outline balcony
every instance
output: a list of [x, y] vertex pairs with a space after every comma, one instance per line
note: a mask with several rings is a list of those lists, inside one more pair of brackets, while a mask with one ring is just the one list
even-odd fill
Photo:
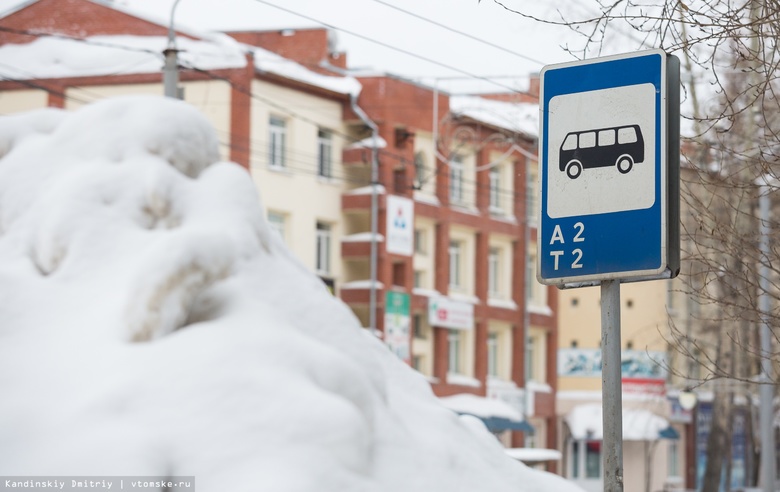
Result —
[[[372, 237], [375, 237], [369, 232], [354, 234], [342, 238], [341, 249], [341, 256], [345, 259], [355, 259], [368, 258], [370, 254]], [[376, 234], [376, 240], [379, 244], [384, 241], [384, 237], [380, 234]]]
[[[358, 188], [345, 192], [342, 196], [342, 210], [346, 211], [353, 210], [369, 210], [371, 206], [372, 185], [363, 187]], [[382, 195], [386, 193], [384, 186], [380, 185], [376, 185], [375, 187], [377, 195]]]

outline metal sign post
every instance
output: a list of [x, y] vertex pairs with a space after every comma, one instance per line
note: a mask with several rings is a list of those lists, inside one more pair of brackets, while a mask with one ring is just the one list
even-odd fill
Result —
[[538, 236], [538, 279], [541, 283], [566, 288], [601, 285], [602, 354], [603, 458], [604, 491], [623, 492], [620, 284], [626, 282], [674, 278], [679, 270], [679, 60], [660, 50], [644, 51], [544, 67], [541, 73], [539, 162], [541, 203]]
[[609, 280], [601, 283], [601, 311], [602, 389], [603, 446], [604, 492], [623, 492], [622, 415], [621, 361], [620, 304], [620, 280]]

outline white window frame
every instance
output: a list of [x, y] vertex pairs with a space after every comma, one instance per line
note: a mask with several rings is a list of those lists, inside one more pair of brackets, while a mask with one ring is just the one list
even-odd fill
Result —
[[489, 169], [489, 207], [491, 211], [498, 212], [503, 212], [501, 196], [501, 171], [498, 166], [494, 166]]
[[497, 298], [501, 297], [501, 279], [500, 275], [501, 261], [501, 252], [500, 248], [490, 246], [488, 256], [488, 296], [491, 297]]
[[318, 129], [317, 146], [317, 154], [318, 176], [325, 178], [333, 178], [333, 143], [332, 132], [324, 129]]
[[316, 270], [318, 274], [325, 275], [331, 275], [331, 234], [332, 230], [330, 224], [324, 222], [318, 221], [316, 227]]
[[424, 183], [427, 178], [425, 175], [426, 171], [425, 155], [423, 151], [417, 151], [414, 156], [415, 177], [414, 184], [417, 190], [422, 189]]
[[463, 204], [465, 199], [464, 192], [464, 165], [462, 157], [456, 154], [449, 162], [449, 176], [450, 180], [449, 187], [450, 203], [457, 204]]
[[286, 144], [287, 124], [284, 119], [276, 116], [269, 117], [269, 167], [276, 169], [284, 169], [286, 166]]
[[498, 377], [499, 373], [499, 336], [497, 332], [489, 332], [487, 340], [487, 376]]
[[448, 284], [451, 289], [459, 290], [463, 288], [463, 274], [462, 270], [463, 254], [463, 244], [459, 241], [450, 241], [449, 250], [449, 280]]

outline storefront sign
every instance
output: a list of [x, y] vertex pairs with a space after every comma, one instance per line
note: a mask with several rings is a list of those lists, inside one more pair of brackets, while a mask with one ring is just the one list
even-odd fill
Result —
[[[621, 372], [623, 380], [639, 380], [643, 381], [654, 380], [666, 381], [666, 353], [662, 351], [623, 350], [621, 357]], [[601, 377], [601, 349], [587, 349], [571, 348], [569, 349], [559, 349], [558, 354], [558, 375], [563, 376], [586, 377]]]
[[429, 311], [428, 309], [429, 324], [433, 326], [461, 330], [472, 330], [474, 326], [474, 305], [464, 302], [456, 301], [446, 297], [431, 297], [429, 300]]

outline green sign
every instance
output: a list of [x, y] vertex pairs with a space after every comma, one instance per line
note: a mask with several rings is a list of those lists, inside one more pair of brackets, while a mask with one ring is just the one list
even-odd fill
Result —
[[411, 361], [410, 348], [410, 296], [405, 293], [387, 291], [385, 301], [384, 334], [385, 342], [391, 350], [401, 359], [408, 363]]

